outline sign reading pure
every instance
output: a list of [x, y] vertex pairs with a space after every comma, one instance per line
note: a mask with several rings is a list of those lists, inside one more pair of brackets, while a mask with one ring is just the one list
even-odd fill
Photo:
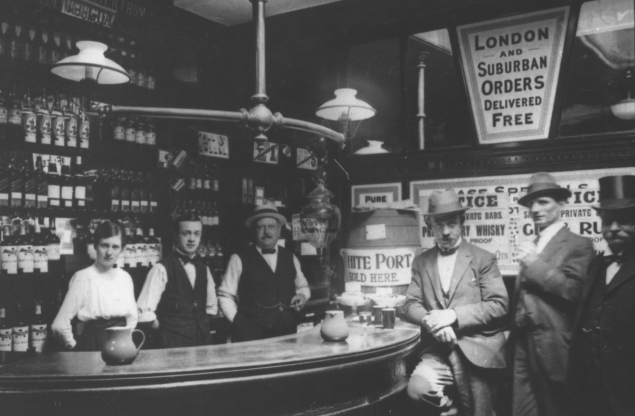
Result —
[[403, 248], [389, 249], [385, 248], [371, 249], [342, 249], [341, 253], [344, 259], [345, 275], [346, 282], [356, 282], [360, 283], [364, 286], [379, 286], [408, 285], [411, 280], [411, 273], [412, 263], [416, 254], [414, 248]]
[[567, 7], [553, 9], [507, 18], [461, 26], [457, 28], [463, 64], [464, 75], [469, 90], [473, 113], [480, 143], [485, 144], [513, 141], [543, 139], [548, 137], [560, 66], [569, 8]]

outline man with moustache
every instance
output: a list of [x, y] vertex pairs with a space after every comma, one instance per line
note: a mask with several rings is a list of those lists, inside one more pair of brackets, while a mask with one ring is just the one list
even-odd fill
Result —
[[[467, 208], [462, 207], [455, 190], [434, 191], [430, 196], [428, 212], [424, 213], [427, 225], [431, 228], [437, 245], [415, 258], [412, 269], [412, 280], [407, 292], [405, 307], [407, 320], [422, 327], [421, 342], [423, 349], [420, 362], [414, 370], [407, 387], [408, 395], [432, 415], [453, 414], [458, 410], [462, 416], [496, 416], [496, 392], [501, 369], [505, 367], [503, 321], [508, 305], [508, 295], [494, 255], [463, 240], [461, 234]], [[449, 393], [452, 389], [458, 393], [457, 406], [453, 406]]]
[[564, 385], [571, 333], [576, 312], [581, 298], [588, 265], [593, 257], [593, 247], [590, 239], [576, 235], [569, 231], [560, 217], [561, 210], [571, 195], [568, 189], [560, 187], [549, 173], [539, 172], [530, 178], [527, 194], [518, 200], [519, 205], [527, 207], [538, 234], [536, 240], [520, 243], [518, 251], [518, 259], [521, 267], [516, 284], [514, 331], [513, 416], [554, 416], [567, 414]]
[[286, 223], [285, 217], [279, 214], [276, 207], [270, 204], [256, 206], [252, 215], [246, 222], [246, 226], [254, 231], [255, 244], [231, 257], [224, 277], [218, 291], [221, 309], [232, 325], [231, 336], [232, 342], [241, 342], [268, 338], [291, 334], [297, 332], [297, 317], [299, 310], [303, 308], [310, 296], [310, 289], [297, 258], [293, 253], [278, 245], [281, 229]]
[[635, 176], [625, 175], [599, 178], [600, 192], [599, 206], [593, 207], [602, 219], [602, 233], [610, 250], [595, 258], [588, 268], [589, 283], [583, 296], [582, 306], [575, 325], [571, 349], [570, 373], [568, 378], [572, 402], [570, 415], [583, 416], [635, 416]]
[[[152, 267], [148, 274], [137, 302], [140, 323], [146, 322], [155, 331], [159, 333], [159, 347], [166, 348], [206, 345], [211, 342], [208, 316], [217, 314], [217, 301], [213, 277], [208, 267], [195, 256], [201, 239], [203, 228], [202, 223], [196, 215], [186, 214], [174, 220], [173, 233], [176, 250]], [[153, 333], [152, 329], [147, 331]]]

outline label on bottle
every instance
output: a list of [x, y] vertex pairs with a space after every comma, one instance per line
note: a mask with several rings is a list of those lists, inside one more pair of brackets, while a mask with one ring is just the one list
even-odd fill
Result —
[[140, 201], [136, 200], [132, 200], [131, 207], [133, 212], [139, 212], [140, 210]]
[[152, 266], [156, 264], [159, 260], [158, 245], [154, 243], [147, 245], [148, 249], [148, 264]]
[[130, 200], [122, 200], [121, 203], [121, 210], [125, 212], [131, 211], [130, 210]]
[[11, 206], [17, 207], [22, 206], [22, 200], [23, 196], [22, 191], [22, 178], [18, 177], [11, 181]]
[[146, 143], [146, 134], [144, 130], [137, 130], [136, 133], [136, 141], [138, 144], [142, 144], [145, 145]]
[[[40, 45], [37, 49], [36, 51], [38, 64], [42, 65], [46, 65], [47, 63], [47, 50], [45, 46], [44, 45]], [[45, 41], [46, 43], [46, 38]]]
[[17, 246], [2, 246], [2, 251], [0, 254], [1, 257], [3, 274], [17, 274]]
[[15, 108], [10, 108], [8, 111], [8, 122], [9, 124], [20, 125], [22, 122], [21, 113], [21, 109], [14, 107]]
[[53, 120], [53, 130], [54, 142], [55, 146], [65, 147], [65, 118], [61, 115], [57, 115]]
[[196, 189], [202, 189], [203, 187], [203, 182], [202, 178], [196, 178]]
[[111, 202], [111, 211], [114, 212], [118, 212], [120, 209], [120, 201], [117, 199], [112, 199]]
[[49, 183], [48, 186], [48, 198], [53, 199], [59, 199], [61, 196], [61, 187], [58, 185]]
[[44, 348], [47, 337], [47, 324], [43, 323], [44, 324], [33, 324], [30, 326], [31, 340], [31, 347], [37, 352], [42, 352]]
[[156, 132], [152, 131], [147, 131], [145, 134], [145, 142], [147, 145], [156, 146]]
[[52, 119], [49, 113], [44, 112], [38, 115], [38, 129], [41, 136], [40, 140], [42, 145], [50, 145], [51, 141]]
[[126, 133], [124, 125], [118, 124], [113, 126], [113, 135], [115, 140], [125, 140], [125, 135]]
[[67, 146], [73, 148], [77, 147], [77, 143], [78, 121], [75, 116], [71, 116], [66, 123], [66, 127], [65, 132], [67, 140]]
[[4, 105], [0, 105], [0, 124], [7, 124], [8, 122], [8, 111], [6, 106]]
[[136, 267], [137, 255], [137, 245], [135, 244], [127, 244], [125, 247], [123, 254], [124, 261], [124, 265], [130, 267]]
[[13, 351], [27, 351], [28, 347], [29, 330], [29, 326], [19, 326], [17, 327], [13, 327], [12, 332], [12, 347]]
[[206, 190], [211, 190], [211, 180], [209, 178], [205, 178], [203, 181], [203, 188]]
[[86, 198], [86, 186], [82, 185], [79, 185], [75, 186], [75, 198], [78, 200], [85, 200]]
[[53, 261], [61, 260], [60, 259], [60, 244], [58, 243], [48, 243], [46, 247], [47, 252], [48, 260]]
[[30, 143], [36, 143], [37, 134], [37, 117], [35, 113], [31, 111], [23, 111], [22, 116], [22, 125], [24, 132], [24, 136], [25, 142]]
[[9, 179], [5, 177], [5, 178], [0, 179], [0, 206], [8, 206], [9, 204]]
[[22, 270], [23, 273], [34, 273], [34, 264], [33, 245], [22, 245], [18, 246], [18, 252], [17, 257], [18, 269]]
[[87, 255], [88, 253], [90, 259], [95, 260], [96, 260], [96, 250], [94, 245], [93, 242], [91, 242], [86, 244], [87, 251]]
[[153, 90], [155, 89], [155, 78], [153, 75], [147, 74], [146, 77], [146, 88]]
[[128, 142], [135, 142], [136, 140], [136, 132], [134, 127], [126, 127], [125, 132], [125, 140]]
[[149, 208], [149, 204], [147, 200], [141, 200], [140, 203], [140, 211], [143, 212], [148, 212]]
[[218, 179], [213, 179], [212, 184], [212, 189], [214, 192], [218, 192], [220, 187]]
[[0, 351], [3, 351], [8, 352], [12, 351], [12, 345], [13, 339], [12, 341], [13, 336], [12, 335], [13, 329], [11, 328], [3, 328], [5, 329], [0, 329]]
[[33, 247], [34, 255], [34, 268], [42, 273], [48, 273], [48, 260], [47, 245], [39, 245]]
[[25, 183], [25, 207], [36, 207], [37, 203], [36, 192], [37, 194], [37, 183], [35, 178], [30, 178]]
[[137, 245], [137, 259], [138, 263], [140, 263], [142, 267], [148, 267], [149, 265], [149, 260], [148, 245], [143, 243]]
[[79, 128], [80, 144], [80, 148], [87, 149], [89, 148], [90, 132], [90, 120], [86, 117], [81, 123]]
[[158, 208], [158, 203], [155, 201], [151, 201], [150, 204], [150, 212], [156, 212]]
[[61, 187], [61, 198], [65, 200], [72, 200], [73, 198], [73, 186], [71, 185], [65, 185]]

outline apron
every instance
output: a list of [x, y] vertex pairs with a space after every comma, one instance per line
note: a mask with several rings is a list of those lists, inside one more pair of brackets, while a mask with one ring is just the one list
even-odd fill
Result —
[[81, 335], [78, 335], [77, 344], [74, 350], [77, 351], [101, 351], [102, 347], [109, 337], [109, 333], [105, 330], [108, 328], [126, 325], [126, 319], [122, 317], [115, 317], [117, 318], [91, 320], [84, 323], [84, 329]]

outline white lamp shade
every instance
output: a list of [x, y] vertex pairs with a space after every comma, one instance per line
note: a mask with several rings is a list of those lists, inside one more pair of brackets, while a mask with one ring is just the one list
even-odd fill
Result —
[[376, 110], [367, 103], [356, 98], [357, 90], [349, 88], [336, 89], [335, 94], [336, 98], [329, 101], [324, 104], [317, 110], [316, 115], [327, 120], [335, 120], [346, 119], [352, 121], [367, 119], [375, 115]]
[[51, 72], [63, 78], [75, 81], [80, 81], [84, 79], [94, 79], [99, 84], [119, 84], [129, 82], [130, 77], [122, 67], [113, 61], [105, 57], [104, 54], [108, 47], [100, 42], [88, 41], [78, 41], [76, 44], [80, 51], [77, 55], [67, 57], [53, 65]]

